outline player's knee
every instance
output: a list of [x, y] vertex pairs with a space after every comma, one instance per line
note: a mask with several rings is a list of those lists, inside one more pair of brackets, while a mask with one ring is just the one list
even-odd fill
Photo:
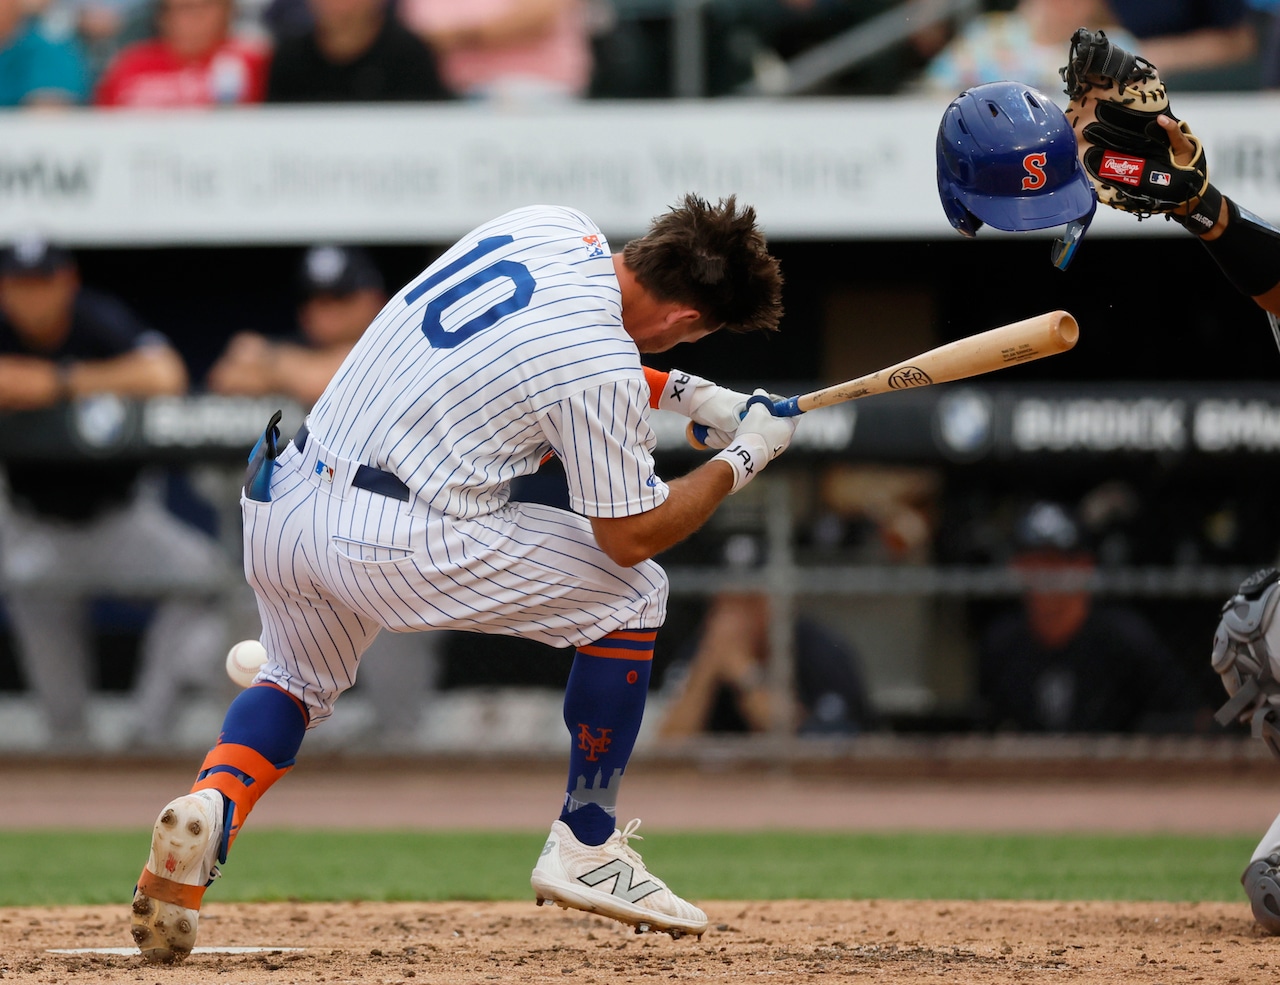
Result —
[[1280, 854], [1273, 854], [1265, 858], [1252, 862], [1242, 875], [1241, 881], [1249, 898], [1253, 914], [1259, 925], [1270, 934], [1280, 935], [1280, 858]]

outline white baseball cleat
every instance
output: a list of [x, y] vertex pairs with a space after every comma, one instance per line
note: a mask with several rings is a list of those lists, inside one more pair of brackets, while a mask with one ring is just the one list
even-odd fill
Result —
[[132, 906], [131, 935], [146, 961], [153, 963], [171, 963], [181, 961], [189, 955], [195, 943], [200, 906], [205, 887], [220, 874], [216, 862], [223, 831], [225, 804], [223, 796], [215, 790], [203, 790], [177, 797], [163, 809], [154, 825], [149, 858], [135, 889]]
[[634, 818], [621, 830], [615, 830], [603, 845], [591, 846], [580, 843], [566, 824], [558, 820], [553, 822], [550, 834], [531, 876], [531, 885], [536, 894], [538, 906], [549, 900], [561, 906], [600, 914], [634, 926], [637, 932], [666, 931], [675, 939], [686, 933], [701, 935], [707, 930], [708, 920], [704, 912], [672, 892], [663, 881], [649, 872], [639, 854], [629, 844], [629, 839], [643, 840], [635, 833], [641, 821]]

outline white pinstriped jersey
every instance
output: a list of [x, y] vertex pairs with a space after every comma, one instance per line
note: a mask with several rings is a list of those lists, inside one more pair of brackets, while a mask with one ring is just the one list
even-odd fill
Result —
[[[668, 582], [656, 561], [621, 568], [599, 549], [586, 516], [621, 516], [646, 511], [664, 502], [670, 490], [654, 473], [647, 390], [636, 346], [622, 327], [620, 290], [606, 239], [589, 219], [573, 209], [540, 205], [510, 212], [468, 234], [390, 301], [363, 335], [312, 410], [305, 449], [289, 444], [279, 457], [268, 503], [243, 498], [246, 575], [257, 596], [268, 660], [258, 680], [273, 681], [308, 704], [311, 726], [327, 718], [338, 695], [353, 684], [361, 656], [378, 631], [459, 630], [514, 635], [558, 646], [582, 646], [617, 630], [658, 628], [665, 618]], [[508, 503], [510, 480], [534, 472], [549, 449], [564, 461], [574, 513], [533, 504]], [[361, 464], [395, 473], [411, 490], [409, 503], [352, 484]]]
[[310, 426], [337, 456], [390, 470], [407, 483], [420, 504], [455, 517], [476, 517], [504, 504], [511, 479], [536, 471], [546, 452], [553, 449], [565, 464], [573, 508], [591, 516], [624, 516], [654, 508], [667, 498], [666, 486], [655, 474], [651, 452], [657, 440], [648, 421], [648, 392], [635, 344], [622, 328], [620, 292], [606, 238], [584, 214], [564, 207], [534, 206], [511, 211], [468, 234], [393, 298], [371, 325], [312, 410]]

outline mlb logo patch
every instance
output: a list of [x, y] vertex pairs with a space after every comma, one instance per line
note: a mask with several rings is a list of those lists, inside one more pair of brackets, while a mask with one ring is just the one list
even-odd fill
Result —
[[1168, 187], [1171, 183], [1171, 174], [1166, 172], [1152, 171], [1149, 177], [1150, 184]]
[[1107, 149], [1098, 165], [1098, 172], [1101, 179], [1134, 186], [1140, 184], [1145, 159], [1115, 153]]
[[589, 257], [594, 258], [604, 255], [605, 249], [604, 242], [600, 236], [596, 234], [591, 234], [581, 238], [587, 248]]
[[324, 481], [330, 483], [333, 481], [334, 473], [334, 469], [321, 461], [317, 461], [315, 468], [315, 473]]

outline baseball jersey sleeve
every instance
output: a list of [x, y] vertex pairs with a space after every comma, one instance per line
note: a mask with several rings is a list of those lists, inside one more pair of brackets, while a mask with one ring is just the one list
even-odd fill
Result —
[[649, 388], [642, 376], [637, 375], [608, 384], [587, 388], [554, 404], [542, 414], [545, 432], [563, 463], [568, 483], [570, 505], [575, 511], [590, 517], [615, 518], [646, 512], [662, 504], [670, 493], [666, 484], [656, 474], [652, 453], [657, 441], [648, 417]]

